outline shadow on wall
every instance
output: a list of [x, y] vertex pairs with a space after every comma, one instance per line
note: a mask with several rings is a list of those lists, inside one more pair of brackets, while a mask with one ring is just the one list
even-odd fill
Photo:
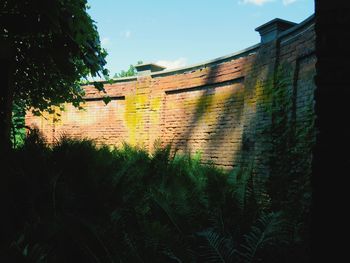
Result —
[[[204, 64], [190, 72], [190, 68], [161, 75], [154, 75], [160, 78], [149, 75], [127, 84], [115, 84], [114, 89], [122, 88], [123, 98], [117, 101], [113, 101], [107, 107], [103, 107], [96, 101], [90, 101], [86, 116], [81, 112], [67, 115], [66, 123], [61, 125], [62, 130], [71, 130], [71, 135], [79, 136], [83, 133], [102, 143], [115, 145], [124, 140], [132, 144], [144, 141], [150, 145], [159, 135], [163, 144], [171, 144], [173, 151], [189, 153], [201, 152], [203, 162], [213, 163], [226, 169], [231, 169], [238, 165], [245, 165], [249, 163], [254, 163], [254, 174], [263, 175], [267, 173], [268, 158], [267, 153], [271, 138], [263, 134], [272, 122], [271, 114], [266, 109], [270, 102], [266, 92], [266, 85], [274, 81], [274, 75], [281, 58], [292, 66], [291, 72], [295, 71], [293, 85], [298, 82], [299, 78], [298, 74], [299, 66], [304, 67], [303, 62], [313, 67], [306, 59], [313, 46], [312, 42], [313, 30], [304, 30], [312, 27], [310, 19], [290, 35], [286, 34], [281, 38], [267, 42], [246, 52], [240, 57], [235, 56], [215, 63]], [[60, 127], [47, 125], [43, 128], [51, 134], [60, 132]], [[253, 50], [257, 52], [253, 54], [247, 54]], [[308, 78], [304, 75], [301, 82]], [[304, 35], [299, 34], [301, 29]]]
[[[279, 62], [270, 58], [270, 53], [276, 51], [275, 43], [263, 47], [271, 52], [258, 52], [252, 60], [250, 70], [244, 73], [244, 77], [222, 79], [225, 63], [209, 68], [203, 85], [191, 88], [167, 92], [163, 112], [165, 121], [163, 134], [172, 134], [173, 138], [170, 142], [174, 151], [190, 153], [201, 152], [203, 162], [211, 162], [226, 169], [231, 169], [238, 165], [246, 166], [254, 162], [254, 174], [268, 175], [268, 152], [271, 139], [266, 133], [272, 122], [272, 118], [270, 110], [272, 101], [267, 89], [273, 87], [275, 80], [275, 73]], [[291, 81], [289, 89], [293, 90]], [[289, 64], [294, 68], [294, 62]]]
[[[255, 123], [255, 108], [256, 100], [255, 96], [256, 82], [250, 84], [254, 87], [245, 87], [247, 83], [244, 76], [237, 77], [232, 79], [221, 81], [224, 64], [220, 64], [208, 69], [204, 84], [198, 87], [168, 92], [166, 98], [166, 107], [163, 112], [166, 120], [164, 133], [170, 133], [174, 134], [171, 143], [174, 151], [190, 153], [201, 152], [203, 162], [209, 163], [211, 162], [224, 168], [229, 169], [242, 162], [243, 156], [242, 141], [246, 138], [255, 136], [253, 135], [254, 128], [250, 126]], [[249, 105], [250, 112], [247, 111], [247, 98], [254, 102]], [[166, 112], [172, 112], [172, 108], [176, 108], [176, 114], [171, 115]], [[253, 149], [245, 147], [245, 151], [253, 152]], [[249, 76], [249, 79], [257, 79]]]

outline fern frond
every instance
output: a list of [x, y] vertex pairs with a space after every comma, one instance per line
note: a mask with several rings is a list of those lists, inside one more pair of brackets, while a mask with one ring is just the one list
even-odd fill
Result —
[[128, 233], [124, 232], [123, 239], [124, 243], [129, 250], [128, 253], [129, 251], [128, 255], [132, 255], [133, 256], [132, 260], [134, 261], [132, 262], [144, 262], [144, 261], [139, 253], [139, 251], [137, 247], [134, 243], [134, 242]]
[[243, 260], [244, 263], [253, 262], [257, 259], [259, 250], [260, 250], [266, 246], [275, 244], [284, 234], [284, 221], [282, 220], [280, 211], [276, 213], [272, 212], [270, 213], [261, 215], [256, 225], [253, 225], [250, 232], [245, 236], [245, 243], [241, 245], [242, 250], [239, 253]]
[[223, 236], [216, 232], [211, 229], [208, 229], [204, 231], [199, 233], [198, 232], [198, 236], [202, 237], [205, 241], [200, 248], [201, 252], [200, 258], [200, 262], [209, 262], [214, 263], [219, 262], [224, 263], [233, 262], [236, 250], [231, 239]]
[[177, 222], [176, 217], [172, 212], [167, 203], [161, 200], [155, 195], [153, 196], [153, 200], [157, 205], [164, 213], [167, 217], [171, 223], [175, 228], [181, 235], [185, 235], [184, 234], [179, 225]]

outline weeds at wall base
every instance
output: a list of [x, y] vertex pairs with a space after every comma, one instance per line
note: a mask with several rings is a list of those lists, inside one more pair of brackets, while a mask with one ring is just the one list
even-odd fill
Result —
[[284, 211], [273, 211], [259, 206], [248, 169], [241, 167], [228, 174], [210, 165], [203, 165], [185, 155], [170, 156], [169, 148], [158, 148], [152, 156], [144, 150], [125, 145], [121, 148], [112, 150], [107, 147], [96, 147], [92, 141], [64, 138], [49, 148], [38, 134], [32, 133], [27, 139], [22, 147], [14, 150], [8, 158], [7, 168], [2, 179], [2, 205], [6, 212], [1, 218], [1, 232], [0, 259], [4, 262], [203, 262], [255, 262], [259, 260], [266, 262], [294, 262], [296, 256], [307, 258], [300, 246], [289, 234], [290, 216]]

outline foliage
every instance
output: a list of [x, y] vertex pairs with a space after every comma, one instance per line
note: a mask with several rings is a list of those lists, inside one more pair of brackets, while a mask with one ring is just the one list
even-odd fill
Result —
[[231, 238], [229, 237], [224, 237], [215, 231], [216, 230], [208, 229], [198, 234], [200, 236], [202, 236], [205, 241], [203, 245], [200, 248], [202, 249], [201, 260], [207, 262], [234, 262], [236, 255], [237, 251]]
[[295, 252], [307, 255], [310, 248], [310, 222], [311, 188], [310, 182], [311, 174], [311, 169], [312, 149], [315, 142], [315, 136], [314, 117], [315, 119], [313, 100], [307, 97], [308, 103], [301, 119], [297, 120], [296, 114], [295, 95], [293, 88], [292, 79], [290, 73], [292, 70], [286, 65], [281, 65], [276, 72], [273, 83], [266, 90], [271, 101], [271, 105], [268, 109], [271, 115], [272, 121], [272, 125], [266, 128], [265, 135], [271, 138], [271, 144], [268, 151], [269, 159], [270, 174], [266, 186], [266, 190], [271, 200], [270, 204], [273, 211], [278, 211], [283, 210], [288, 218], [289, 228], [289, 238], [294, 245], [289, 247], [290, 251], [294, 250], [294, 258], [303, 257]]
[[312, 104], [300, 124], [294, 116], [288, 75], [281, 69], [267, 93], [271, 104], [266, 109], [272, 116], [272, 125], [263, 133], [270, 138], [269, 156], [270, 176], [265, 185], [255, 183], [253, 160], [243, 163], [230, 172], [225, 172], [211, 165], [201, 165], [200, 155], [191, 156], [175, 154], [171, 155], [170, 147], [156, 147], [152, 155], [142, 149], [125, 145], [117, 149], [111, 149], [106, 146], [98, 147], [90, 140], [75, 140], [64, 137], [52, 147], [48, 146], [38, 132], [32, 131], [22, 145], [1, 160], [4, 175], [0, 184], [0, 202], [5, 212], [0, 223], [0, 260], [6, 262], [225, 262], [307, 262], [309, 245], [309, 221], [311, 192], [309, 184], [311, 153], [314, 135]]
[[[135, 67], [134, 65], [130, 65], [128, 70], [124, 71], [126, 70], [121, 70], [121, 72], [117, 73], [114, 74], [114, 78], [118, 78], [127, 77], [135, 76], [137, 72]], [[138, 60], [137, 65], [143, 64], [143, 61], [139, 61]]]
[[272, 212], [268, 214], [262, 214], [258, 220], [257, 225], [253, 225], [251, 230], [245, 237], [245, 242], [240, 246], [244, 249], [240, 254], [244, 262], [253, 262], [258, 258], [258, 254], [266, 245], [272, 246], [276, 244], [280, 244], [282, 243], [277, 241], [285, 240], [284, 236], [285, 232], [283, 224], [283, 219], [281, 219], [281, 213], [276, 213]]
[[[79, 82], [82, 78], [86, 78], [88, 75], [95, 76], [102, 74], [107, 75], [108, 71], [104, 69], [106, 53], [101, 47], [96, 25], [87, 12], [86, 0], [59, 0], [47, 1], [39, 0], [23, 1], [5, 0], [0, 3], [0, 15], [1, 21], [0, 40], [10, 43], [12, 56], [11, 62], [13, 70], [12, 75], [12, 88], [15, 101], [20, 101], [26, 110], [34, 106], [36, 114], [49, 108], [49, 106], [70, 102], [77, 106], [81, 102], [84, 94]], [[96, 83], [95, 87], [103, 91], [103, 85]]]
[[12, 120], [11, 134], [12, 146], [15, 148], [20, 146], [23, 145], [26, 131], [25, 130], [25, 114], [24, 107], [20, 105], [21, 104], [17, 102], [13, 105]]
[[169, 147], [158, 147], [151, 156], [145, 150], [127, 145], [117, 149], [111, 149], [106, 146], [96, 147], [92, 141], [63, 138], [52, 147], [47, 146], [40, 134], [34, 131], [30, 133], [24, 144], [7, 157], [1, 184], [1, 204], [7, 212], [1, 219], [0, 259], [5, 262], [207, 262], [255, 262], [261, 260], [267, 262], [282, 262], [278, 252], [285, 247], [286, 240], [283, 235], [288, 229], [280, 212], [264, 211], [257, 207], [249, 169], [238, 168], [228, 174], [210, 165], [202, 165], [198, 156], [194, 158], [187, 155], [171, 155]]

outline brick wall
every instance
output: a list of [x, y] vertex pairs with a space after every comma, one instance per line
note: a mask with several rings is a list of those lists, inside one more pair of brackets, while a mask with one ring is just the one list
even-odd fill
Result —
[[271, 119], [265, 107], [269, 102], [264, 89], [264, 83], [273, 76], [278, 65], [288, 65], [292, 78], [290, 89], [293, 95], [294, 113], [297, 121], [301, 126], [306, 108], [313, 101], [315, 65], [316, 60], [314, 55], [315, 43], [314, 23], [312, 17], [282, 33], [274, 40], [256, 45], [241, 52], [220, 58], [201, 64], [173, 71], [161, 71], [124, 79], [116, 79], [113, 84], [105, 84], [105, 88], [112, 101], [105, 106], [101, 98], [104, 94], [100, 93], [91, 86], [85, 86], [86, 96], [85, 111], [78, 110], [70, 105], [65, 105], [66, 110], [62, 112], [60, 120], [54, 123], [50, 116], [34, 117], [28, 112], [25, 123], [30, 126], [37, 126], [44, 134], [49, 142], [53, 142], [63, 134], [75, 137], [85, 137], [93, 139], [99, 144], [119, 145], [124, 141], [133, 145], [139, 145], [152, 151], [155, 141], [160, 141], [163, 145], [171, 143], [173, 151], [194, 153], [200, 151], [204, 162], [213, 162], [220, 167], [231, 168], [248, 158], [256, 163], [258, 172], [264, 173], [264, 146], [267, 142], [265, 137], [259, 136]]

